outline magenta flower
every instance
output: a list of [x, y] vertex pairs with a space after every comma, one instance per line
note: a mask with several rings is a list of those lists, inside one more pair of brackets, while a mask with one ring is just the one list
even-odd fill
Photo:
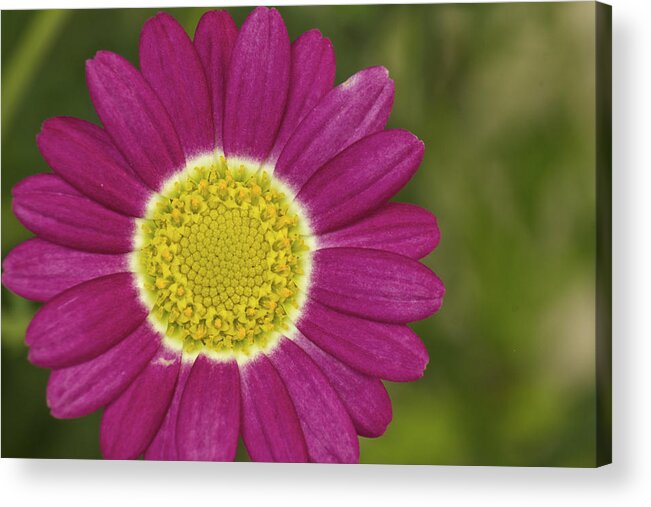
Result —
[[140, 40], [140, 72], [118, 55], [102, 50], [85, 66], [90, 95], [104, 128], [67, 116], [45, 121], [37, 145], [54, 173], [28, 177], [13, 189], [13, 213], [37, 236], [16, 247], [4, 261], [4, 282], [15, 294], [44, 303], [25, 334], [31, 363], [52, 369], [46, 399], [54, 417], [74, 419], [104, 407], [99, 440], [104, 457], [173, 460], [233, 460], [240, 434], [253, 461], [358, 462], [358, 436], [375, 437], [383, 434], [392, 417], [391, 403], [381, 380], [412, 381], [422, 376], [429, 358], [422, 341], [406, 324], [437, 312], [445, 290], [441, 281], [418, 260], [434, 249], [440, 237], [434, 216], [421, 207], [387, 201], [410, 180], [423, 158], [424, 144], [407, 130], [384, 130], [394, 97], [393, 83], [383, 67], [366, 68], [333, 89], [335, 63], [332, 45], [316, 30], [307, 31], [291, 45], [281, 16], [273, 9], [255, 8], [239, 31], [227, 12], [210, 11], [201, 18], [193, 42], [173, 18], [162, 13], [145, 23]]

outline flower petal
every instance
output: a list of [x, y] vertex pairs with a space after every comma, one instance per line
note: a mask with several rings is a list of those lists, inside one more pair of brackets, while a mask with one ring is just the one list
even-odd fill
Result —
[[322, 36], [318, 30], [314, 29], [302, 34], [291, 46], [291, 67], [287, 103], [284, 116], [268, 161], [272, 165], [278, 158], [289, 138], [294, 132], [300, 123], [326, 93], [332, 89], [336, 68], [334, 51], [330, 40]]
[[85, 416], [113, 401], [145, 367], [160, 346], [161, 338], [145, 320], [137, 329], [108, 351], [85, 363], [53, 371], [50, 376], [47, 388], [47, 402], [53, 416], [59, 418], [73, 418]]
[[114, 273], [128, 271], [128, 261], [126, 255], [98, 254], [71, 249], [51, 243], [38, 238], [32, 238], [18, 245], [4, 258], [2, 280], [3, 284], [13, 292], [25, 298], [36, 301], [46, 301], [67, 289], [85, 281]]
[[106, 459], [135, 459], [143, 453], [156, 433], [169, 407], [178, 375], [181, 359], [178, 353], [169, 351], [163, 344], [145, 368], [123, 393], [105, 409], [102, 419], [100, 431], [100, 450]]
[[80, 119], [68, 117], [49, 118], [43, 125], [37, 139], [38, 147], [49, 166], [60, 176], [82, 193], [110, 209], [129, 216], [142, 217], [144, 213], [151, 191], [133, 172], [108, 135], [102, 128]]
[[203, 66], [212, 100], [212, 114], [215, 132], [215, 142], [217, 149], [224, 151], [223, 132], [224, 109], [226, 82], [231, 59], [231, 54], [237, 38], [238, 29], [230, 14], [226, 11], [220, 10], [213, 10], [205, 13], [201, 18], [196, 29], [194, 40], [194, 44]]
[[359, 72], [329, 92], [305, 118], [286, 144], [277, 162], [274, 174], [282, 179], [297, 192], [320, 167], [347, 147], [364, 137], [384, 129], [390, 113], [393, 102], [394, 90], [393, 82], [388, 76], [388, 71], [382, 67], [370, 67]]
[[161, 12], [146, 22], [141, 33], [139, 53], [141, 70], [142, 74], [156, 93], [167, 111], [175, 129], [187, 158], [208, 152], [212, 152], [214, 148], [214, 133], [209, 92], [204, 71], [192, 42], [181, 25], [169, 14]]
[[283, 382], [274, 367], [266, 356], [261, 354], [256, 359], [246, 364], [242, 370], [242, 436], [249, 455], [254, 461], [277, 462], [304, 462], [308, 460], [307, 450], [301, 427], [292, 401]]
[[171, 402], [164, 419], [156, 435], [145, 452], [144, 456], [146, 460], [177, 461], [180, 459], [177, 451], [176, 441], [177, 425], [180, 402], [185, 388], [186, 383], [193, 366], [193, 362], [182, 362], [174, 392]]
[[414, 205], [403, 203], [389, 203], [373, 213], [343, 228], [334, 230], [319, 237], [319, 248], [346, 247], [355, 247], [382, 250], [392, 252], [415, 259], [423, 258], [435, 249], [440, 239], [440, 232], [436, 219], [432, 213], [425, 209]]
[[85, 362], [106, 351], [136, 329], [146, 319], [147, 311], [139, 302], [131, 273], [117, 273], [85, 282], [63, 292], [41, 307], [32, 320], [26, 332], [26, 343], [30, 347], [29, 356], [30, 361], [38, 366], [52, 368], [61, 368]]
[[239, 433], [240, 419], [240, 383], [238, 367], [235, 361], [220, 362], [209, 359], [201, 354], [195, 361], [188, 379], [181, 399], [177, 423], [177, 449], [180, 460], [213, 461], [232, 461], [235, 457]]
[[352, 145], [317, 171], [302, 188], [297, 197], [304, 205], [311, 218], [311, 226], [315, 233], [322, 233], [347, 225], [383, 204], [399, 191], [413, 176], [422, 160], [424, 151], [423, 143], [415, 135], [403, 130], [388, 130], [371, 135]]
[[91, 98], [99, 117], [108, 133], [137, 174], [154, 190], [159, 190], [163, 182], [176, 170], [184, 165], [184, 155], [179, 139], [168, 114], [156, 94], [142, 76], [128, 61], [116, 54], [106, 51], [100, 51], [86, 65], [86, 75]]
[[310, 297], [330, 307], [347, 313], [380, 321], [404, 323], [422, 319], [434, 313], [440, 308], [445, 290], [443, 284], [431, 270], [419, 262], [393, 253], [376, 250], [353, 248], [320, 249], [313, 254], [313, 281], [310, 290]]
[[357, 463], [359, 458], [359, 445], [356, 433], [346, 409], [335, 391], [319, 368], [302, 349], [290, 340], [284, 338], [269, 356], [285, 384], [293, 402], [302, 427], [310, 458], [312, 462], [349, 463]]
[[363, 374], [347, 366], [318, 347], [302, 335], [297, 342], [308, 354], [321, 369], [337, 392], [348, 412], [358, 434], [370, 438], [378, 437], [384, 433], [392, 419], [392, 408], [390, 398], [382, 382], [378, 379]]
[[108, 209], [82, 195], [56, 175], [48, 174], [38, 174], [25, 179], [12, 188], [13, 201], [12, 206], [15, 215], [29, 230], [49, 241], [77, 249], [101, 253], [124, 253], [132, 251], [132, 237], [134, 226], [133, 220]]
[[227, 157], [239, 157], [262, 161], [266, 158], [272, 147], [284, 112], [288, 89], [290, 62], [290, 44], [287, 30], [278, 11], [264, 7], [258, 7], [251, 13], [242, 26], [233, 50], [226, 89], [224, 124], [224, 147]]
[[418, 336], [407, 325], [391, 324], [367, 320], [335, 311], [314, 301], [310, 301], [304, 306], [304, 311], [296, 326], [305, 336], [320, 348], [357, 370], [370, 376], [400, 382], [416, 380], [422, 376], [429, 360], [427, 350]]

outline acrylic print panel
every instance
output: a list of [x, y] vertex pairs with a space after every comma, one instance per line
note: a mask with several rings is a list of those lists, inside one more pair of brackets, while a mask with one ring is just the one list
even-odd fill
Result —
[[2, 12], [2, 453], [4, 457], [431, 464], [592, 467], [609, 461], [609, 9], [589, 3], [380, 6], [319, 6], [267, 8], [8, 11]]

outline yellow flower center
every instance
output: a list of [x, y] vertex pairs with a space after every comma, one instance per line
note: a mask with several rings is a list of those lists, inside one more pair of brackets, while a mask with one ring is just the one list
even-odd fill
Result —
[[144, 298], [151, 308], [150, 317], [158, 328], [163, 330], [168, 342], [189, 354], [205, 353], [219, 357], [248, 356], [273, 345], [281, 332], [287, 329], [290, 317], [299, 309], [305, 287], [310, 249], [305, 241], [310, 232], [295, 206], [265, 172], [251, 170], [242, 164], [233, 172], [223, 157], [218, 161], [191, 165], [165, 185], [164, 190], [150, 201], [147, 216], [141, 221], [136, 240], [137, 248], [132, 260]]

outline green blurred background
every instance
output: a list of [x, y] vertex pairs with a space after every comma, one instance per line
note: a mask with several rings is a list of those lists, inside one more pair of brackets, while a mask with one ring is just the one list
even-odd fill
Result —
[[[367, 463], [563, 466], [594, 466], [596, 453], [595, 334], [595, 112], [595, 19], [593, 3], [405, 6], [280, 7], [292, 38], [315, 26], [333, 41], [337, 57], [337, 83], [366, 66], [385, 65], [396, 83], [395, 103], [389, 126], [410, 129], [426, 142], [426, 154], [421, 169], [398, 198], [427, 207], [437, 215], [442, 232], [441, 246], [425, 260], [445, 282], [448, 292], [440, 313], [415, 325], [432, 358], [423, 380], [407, 384], [389, 384], [395, 418], [383, 438], [361, 440], [361, 461]], [[2, 13], [2, 256], [30, 235], [11, 214], [10, 188], [25, 176], [49, 170], [35, 147], [35, 137], [44, 118], [69, 114], [97, 122], [85, 85], [84, 62], [102, 48], [114, 51], [137, 63], [139, 29], [157, 9], [121, 10], [17, 11]], [[10, 457], [100, 458], [98, 439], [99, 414], [66, 422], [50, 417], [45, 402], [46, 372], [27, 363], [23, 332], [37, 307], [2, 288], [2, 456]], [[192, 33], [204, 9], [168, 9]], [[229, 9], [239, 25], [251, 9]]]

